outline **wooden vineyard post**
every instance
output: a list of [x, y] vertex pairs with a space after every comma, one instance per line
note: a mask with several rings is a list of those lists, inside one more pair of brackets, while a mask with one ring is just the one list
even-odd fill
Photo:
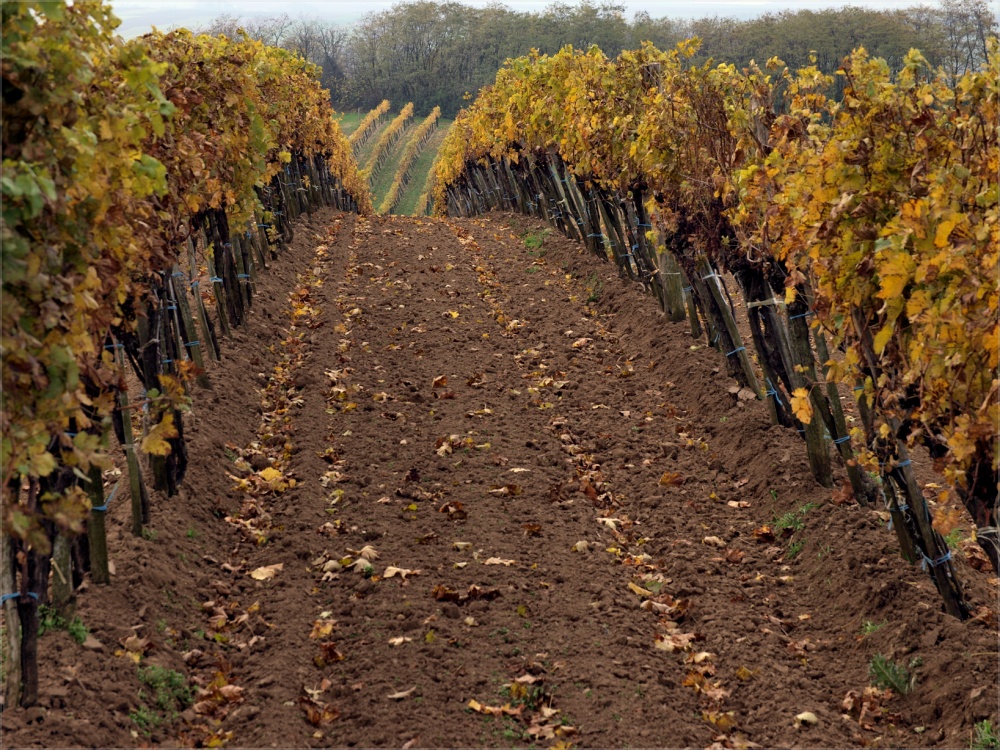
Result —
[[[144, 517], [144, 496], [139, 464], [135, 449], [132, 422], [132, 417], [127, 388], [123, 388], [118, 391], [118, 407], [121, 413], [123, 426], [124, 443], [122, 447], [125, 453], [130, 491], [132, 521], [131, 530], [134, 536], [141, 536]], [[124, 370], [124, 358], [121, 352], [121, 344], [115, 344], [116, 362]]]
[[810, 399], [814, 405], [812, 418], [808, 424], [804, 424], [808, 458], [814, 478], [825, 487], [833, 487], [833, 477], [824, 429], [822, 414], [825, 407], [819, 403], [813, 392], [816, 382], [815, 359], [809, 342], [807, 316], [812, 314], [804, 304], [800, 302], [787, 308], [789, 341], [794, 364], [792, 370], [801, 373], [797, 387], [806, 388], [810, 393]]
[[663, 288], [665, 307], [669, 320], [676, 323], [684, 321], [686, 317], [683, 275], [679, 266], [671, 253], [665, 250], [659, 254], [660, 282]]
[[108, 584], [110, 580], [107, 549], [106, 522], [105, 516], [110, 502], [117, 489], [117, 484], [110, 497], [105, 500], [103, 489], [103, 472], [100, 467], [92, 464], [88, 473], [88, 494], [92, 505], [87, 530], [90, 547], [91, 578], [97, 584]]
[[688, 317], [692, 338], [696, 339], [700, 339], [703, 334], [703, 330], [699, 319], [696, 300], [694, 296], [694, 288], [692, 284], [685, 275], [683, 270], [674, 258], [674, 262], [681, 274], [682, 290], [683, 297]]
[[831, 406], [836, 433], [830, 435], [844, 462], [855, 498], [861, 506], [869, 505], [871, 489], [861, 468], [856, 462], [839, 394], [835, 383], [830, 380], [829, 375], [830, 368], [825, 364], [831, 359], [824, 334], [819, 330], [814, 330], [814, 340], [818, 357], [823, 364], [824, 378], [826, 379], [827, 395]]
[[53, 607], [58, 614], [67, 620], [72, 617], [75, 601], [73, 585], [71, 547], [69, 538], [62, 531], [57, 531], [53, 542], [52, 553], [52, 601]]
[[[4, 694], [6, 708], [13, 707], [20, 703], [22, 685], [21, 654], [22, 628], [17, 603], [18, 595], [14, 571], [14, 550], [11, 537], [3, 532], [0, 536], [0, 592], [5, 625], [2, 648], [5, 677]], [[8, 491], [13, 491], [8, 484]]]
[[216, 301], [217, 316], [223, 333], [227, 338], [231, 338], [232, 334], [228, 318], [228, 301], [222, 277], [218, 273], [214, 249], [214, 244], [210, 244], [204, 231], [202, 237], [204, 246], [206, 250], [206, 258], [210, 280], [213, 285], [213, 289]]
[[186, 294], [183, 288], [178, 289], [178, 279], [183, 279], [184, 275], [175, 263], [169, 280], [171, 297], [178, 310], [182, 324], [179, 328], [184, 332], [183, 338], [191, 339], [182, 343], [192, 360], [200, 371], [196, 379], [199, 385], [207, 389], [211, 389], [211, 383], [205, 371], [205, 363], [202, 353], [202, 339], [196, 338], [197, 332], [193, 317], [191, 313]]
[[193, 279], [190, 285], [198, 316], [199, 340], [204, 348], [208, 351], [212, 359], [216, 361], [220, 361], [220, 354], [212, 327], [210, 323], [201, 293], [199, 280], [195, 278], [198, 274], [194, 241], [190, 236], [188, 240], [189, 264], [189, 273]]
[[721, 314], [723, 324], [735, 348], [728, 353], [724, 352], [726, 356], [737, 356], [740, 366], [749, 386], [759, 399], [763, 399], [763, 393], [744, 345], [731, 310], [727, 301], [722, 294], [717, 273], [709, 265], [707, 261], [703, 260], [701, 266], [707, 272], [703, 279]]

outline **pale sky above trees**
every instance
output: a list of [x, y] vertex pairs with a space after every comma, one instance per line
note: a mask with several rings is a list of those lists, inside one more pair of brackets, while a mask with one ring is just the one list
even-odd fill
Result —
[[[119, 31], [127, 37], [147, 32], [154, 25], [164, 31], [177, 26], [195, 26], [207, 24], [210, 20], [222, 14], [241, 16], [287, 14], [295, 18], [303, 15], [342, 24], [354, 23], [369, 11], [385, 10], [397, 4], [399, 0], [304, 0], [293, 2], [271, 0], [111, 0], [112, 7], [123, 23]], [[627, 19], [637, 12], [647, 12], [654, 17], [698, 18], [708, 16], [728, 16], [745, 20], [765, 13], [786, 10], [816, 10], [850, 5], [880, 10], [894, 10], [912, 6], [915, 0], [852, 0], [848, 3], [832, 0], [691, 0], [615, 0], [615, 4], [625, 6]], [[501, 0], [502, 4], [516, 11], [540, 11], [553, 4], [550, 0]], [[463, 4], [480, 7], [493, 4], [498, 0], [460, 0]]]

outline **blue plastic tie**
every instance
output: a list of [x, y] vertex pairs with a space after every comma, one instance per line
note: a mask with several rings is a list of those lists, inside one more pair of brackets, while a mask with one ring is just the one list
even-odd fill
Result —
[[765, 378], [765, 381], [768, 386], [769, 390], [765, 394], [765, 396], [773, 396], [778, 405], [784, 406], [783, 405], [778, 393], [768, 378]]
[[229, 243], [223, 243], [223, 247], [226, 247], [231, 248], [233, 244]]
[[725, 356], [731, 356], [745, 350], [746, 348], [745, 346], [741, 346], [726, 354], [728, 355]]
[[100, 506], [93, 506], [91, 511], [106, 512], [108, 508], [110, 503], [113, 499], [120, 485], [120, 481], [114, 487], [109, 495], [105, 500], [104, 504]]
[[185, 346], [195, 346], [200, 345], [200, 340], [194, 340], [196, 341], [187, 342], [186, 341]]
[[909, 459], [908, 459], [898, 464], [897, 464], [896, 468], [902, 468], [911, 464], [913, 462]]
[[717, 278], [717, 274], [713, 272], [713, 273], [710, 274], [704, 277], [702, 277], [702, 280], [707, 280], [713, 278]]
[[921, 566], [922, 570], [926, 570], [928, 565], [935, 568], [952, 559], [951, 551], [949, 551], [940, 557], [933, 560], [922, 553], [921, 552], [922, 560]]
[[123, 348], [124, 346], [123, 344], [119, 343], [112, 343], [114, 344], [109, 344], [104, 346], [105, 350], [109, 350], [117, 348]]
[[200, 285], [200, 281], [198, 280], [196, 280], [191, 282], [191, 287], [194, 288]]
[[794, 315], [789, 317], [789, 320], [793, 320], [795, 319], [802, 318], [816, 314], [811, 310], [805, 312], [801, 314]]
[[[0, 604], [4, 603], [9, 600], [16, 599], [20, 597], [20, 592], [16, 592], [12, 593], [3, 594], [0, 598]], [[36, 601], [39, 599], [39, 595], [35, 592], [27, 592], [28, 596], [33, 597]]]
[[693, 291], [693, 287], [691, 286], [685, 286], [682, 291], [686, 292], [690, 292]]
[[838, 438], [833, 441], [834, 444], [841, 444], [850, 440], [850, 435], [845, 435], [845, 436]]
[[63, 434], [71, 438], [75, 437], [78, 433], [77, 432], [73, 432], [65, 431]]
[[169, 364], [175, 362], [173, 361], [175, 360], [167, 358], [169, 359], [165, 359], [161, 360], [161, 363], [164, 364]]
[[174, 278], [178, 277], [182, 277], [185, 275], [181, 272], [173, 272], [170, 276]]
[[239, 279], [249, 279], [251, 275], [247, 274], [238, 274], [237, 277]]
[[866, 388], [865, 387], [864, 385], [858, 385], [853, 388], [853, 391], [857, 392], [858, 391], [862, 391]]
[[638, 249], [639, 247], [639, 245], [638, 244], [634, 244], [631, 246], [631, 250], [634, 251]]
[[589, 234], [586, 236], [591, 237], [600, 237], [602, 238], [606, 235], [602, 234]]
[[213, 282], [223, 283], [223, 279], [220, 277], [214, 276], [216, 277], [210, 277], [210, 281]]
[[168, 305], [166, 309], [168, 311], [175, 311], [177, 310], [177, 306], [175, 305]]
[[652, 225], [650, 224], [639, 223], [638, 222], [637, 227], [648, 228], [652, 228]]

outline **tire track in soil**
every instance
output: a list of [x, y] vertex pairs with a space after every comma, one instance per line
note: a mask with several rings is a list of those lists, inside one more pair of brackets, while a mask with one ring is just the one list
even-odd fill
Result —
[[[690, 339], [652, 313], [605, 268], [569, 275], [539, 253], [530, 256], [502, 221], [446, 222], [398, 219], [359, 220], [334, 250], [344, 271], [321, 290], [326, 323], [308, 370], [296, 419], [295, 487], [275, 514], [284, 572], [257, 587], [280, 617], [281, 636], [253, 666], [264, 685], [248, 700], [265, 705], [255, 721], [236, 728], [235, 744], [466, 746], [506, 744], [725, 746], [860, 743], [858, 725], [839, 716], [845, 693], [868, 685], [866, 654], [854, 646], [860, 610], [844, 611], [843, 601], [857, 599], [846, 584], [789, 557], [785, 540], [759, 543], [752, 533], [762, 522], [813, 503], [807, 523], [834, 526], [872, 548], [867, 559], [836, 559], [901, 578], [915, 577], [892, 557], [872, 515], [838, 518], [826, 491], [811, 484], [799, 442], [767, 424], [763, 410], [743, 407], [725, 389], [713, 351], [691, 351]], [[793, 729], [792, 716], [807, 709], [819, 716], [821, 729]], [[929, 586], [916, 577], [912, 600], [935, 601]], [[577, 263], [562, 239], [555, 241], [566, 269]], [[928, 612], [939, 632], [960, 627]], [[277, 562], [266, 547], [249, 566]], [[909, 598], [898, 585], [885, 602]], [[906, 733], [909, 745], [933, 737]], [[805, 551], [823, 558], [818, 541]]]

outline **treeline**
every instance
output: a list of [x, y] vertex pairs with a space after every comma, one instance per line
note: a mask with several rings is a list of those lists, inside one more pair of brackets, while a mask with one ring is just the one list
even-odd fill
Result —
[[490, 83], [505, 60], [527, 54], [532, 48], [551, 55], [567, 44], [584, 50], [595, 44], [611, 57], [649, 41], [665, 50], [694, 35], [703, 41], [695, 64], [710, 59], [742, 66], [778, 56], [793, 69], [809, 64], [812, 53], [820, 70], [832, 74], [851, 50], [863, 45], [873, 56], [884, 58], [894, 72], [900, 69], [906, 52], [918, 47], [933, 67], [941, 66], [953, 77], [980, 65], [986, 59], [986, 38], [998, 28], [989, 0], [942, 0], [936, 5], [919, 4], [902, 10], [878, 10], [856, 7], [771, 13], [749, 20], [719, 17], [686, 20], [638, 13], [628, 20], [624, 5], [608, 2], [554, 3], [541, 12], [514, 11], [499, 3], [478, 9], [456, 2], [422, 0], [365, 15], [361, 22], [349, 28], [310, 19], [292, 20], [288, 15], [243, 20], [234, 16], [221, 16], [204, 31], [234, 35], [240, 27], [252, 37], [296, 51], [323, 68], [322, 84], [329, 89], [337, 109], [372, 109], [383, 99], [413, 102], [417, 114], [425, 114], [440, 104], [443, 116], [452, 117], [482, 86]]

